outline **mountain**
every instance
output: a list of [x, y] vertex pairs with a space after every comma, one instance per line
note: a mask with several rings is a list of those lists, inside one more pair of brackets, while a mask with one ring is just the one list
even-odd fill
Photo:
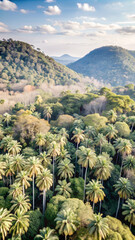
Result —
[[64, 64], [62, 65], [67, 65], [74, 62], [78, 60], [80, 58], [69, 56], [71, 55], [65, 54], [59, 57], [55, 56], [51, 57], [53, 58], [55, 58], [53, 59], [59, 63]]
[[68, 67], [75, 71], [84, 75], [87, 76], [96, 78], [98, 80], [103, 80], [104, 83], [109, 83], [113, 85], [113, 86], [124, 85], [128, 83], [135, 83], [135, 51], [131, 51], [115, 46], [106, 46], [94, 50], [89, 53], [85, 56], [77, 61], [73, 63], [68, 65]]
[[12, 83], [17, 83], [21, 81], [19, 80], [28, 80], [28, 84], [37, 85], [39, 85], [44, 82], [52, 83], [58, 85], [69, 85], [77, 82], [80, 80], [80, 76], [76, 73], [70, 69], [58, 63], [53, 59], [51, 57], [47, 56], [38, 49], [38, 51], [33, 48], [34, 47], [26, 43], [18, 41], [14, 41], [11, 39], [7, 40], [4, 40], [0, 41], [0, 83], [4, 83], [8, 85]]

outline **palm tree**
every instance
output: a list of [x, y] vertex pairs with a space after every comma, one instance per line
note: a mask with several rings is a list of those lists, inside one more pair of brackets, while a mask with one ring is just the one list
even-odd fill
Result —
[[22, 211], [24, 212], [28, 212], [26, 211], [30, 210], [31, 204], [30, 205], [30, 201], [28, 197], [29, 196], [22, 195], [17, 196], [15, 199], [14, 199], [11, 201], [12, 205], [10, 209], [11, 211], [14, 210], [15, 214], [19, 208], [20, 212]]
[[118, 153], [121, 153], [122, 157], [121, 166], [120, 173], [120, 177], [122, 172], [123, 159], [127, 156], [125, 155], [129, 155], [131, 153], [132, 149], [132, 145], [129, 140], [125, 139], [121, 139], [123, 140], [116, 146], [116, 148], [118, 151]]
[[42, 162], [43, 167], [46, 167], [44, 168], [49, 167], [47, 166], [51, 164], [51, 159], [49, 155], [50, 154], [47, 154], [44, 150], [44, 152], [40, 154], [39, 158], [41, 159], [41, 164]]
[[22, 211], [20, 211], [19, 208], [16, 212], [15, 216], [14, 214], [14, 219], [12, 229], [11, 227], [10, 232], [12, 232], [12, 236], [15, 237], [13, 236], [18, 236], [22, 237], [20, 236], [26, 233], [24, 232], [27, 232], [29, 225], [29, 215], [26, 213]]
[[70, 155], [66, 149], [61, 149], [59, 156], [57, 158], [57, 162], [63, 161], [65, 159], [70, 159], [71, 158]]
[[50, 145], [50, 147], [48, 153], [48, 155], [49, 153], [51, 157], [52, 155], [53, 161], [53, 193], [54, 191], [54, 180], [55, 166], [55, 162], [56, 158], [60, 153], [60, 148], [59, 144], [55, 141], [53, 141]]
[[4, 137], [1, 142], [0, 145], [0, 149], [1, 147], [4, 151], [5, 153], [7, 151], [7, 147], [8, 145], [13, 139], [9, 134], [8, 136]]
[[36, 182], [37, 186], [41, 192], [42, 190], [43, 192], [43, 214], [45, 214], [46, 198], [46, 194], [47, 190], [49, 190], [53, 183], [52, 176], [52, 175], [48, 169], [43, 169], [43, 170], [37, 177]]
[[109, 123], [114, 123], [116, 121], [117, 117], [117, 113], [112, 110], [110, 110], [107, 114], [108, 120], [111, 122]]
[[90, 148], [86, 148], [83, 146], [81, 146], [77, 152], [77, 154], [79, 157], [78, 164], [81, 164], [83, 168], [84, 167], [86, 169], [85, 172], [84, 189], [83, 200], [84, 202], [85, 196], [85, 192], [86, 182], [87, 174], [88, 166], [91, 170], [93, 168], [96, 162], [96, 155], [94, 150]]
[[53, 229], [49, 229], [51, 228], [47, 227], [45, 228], [44, 228], [40, 230], [40, 234], [36, 235], [34, 239], [35, 240], [41, 239], [44, 240], [59, 240], [58, 236], [56, 235], [55, 234], [55, 230]]
[[41, 171], [43, 168], [41, 162], [41, 160], [37, 158], [34, 156], [35, 157], [30, 157], [28, 160], [28, 162], [26, 162], [26, 168], [24, 169], [28, 170], [30, 178], [32, 177], [33, 181], [33, 211], [35, 207], [35, 193], [34, 188], [35, 176], [36, 176], [41, 173]]
[[70, 178], [73, 176], [74, 172], [74, 166], [70, 161], [69, 159], [65, 159], [59, 163], [57, 169], [58, 167], [58, 176], [60, 176], [60, 179], [65, 178], [65, 179]]
[[23, 168], [25, 164], [25, 162], [22, 155], [21, 154], [17, 154], [17, 155], [12, 157], [12, 165], [15, 172], [17, 172], [17, 174], [22, 171]]
[[130, 228], [131, 230], [131, 226], [134, 225], [135, 225], [135, 200], [131, 199], [128, 199], [126, 202], [126, 204], [123, 204], [122, 209], [125, 210], [121, 213], [125, 216], [125, 220], [129, 222], [130, 224]]
[[102, 151], [102, 146], [106, 144], [107, 142], [105, 136], [101, 133], [102, 134], [98, 133], [97, 137], [95, 139], [95, 144], [100, 147], [100, 155]]
[[135, 168], [135, 157], [131, 155], [127, 156], [124, 160], [123, 158], [123, 169], [126, 170], [134, 170]]
[[39, 147], [39, 153], [43, 152], [42, 151], [42, 146], [45, 146], [46, 141], [45, 136], [44, 134], [40, 133], [38, 133], [35, 138], [36, 143]]
[[2, 208], [0, 210], [0, 235], [2, 235], [2, 239], [5, 240], [5, 238], [7, 235], [9, 231], [11, 226], [12, 226], [12, 222], [14, 219], [13, 215], [5, 208], [6, 209]]
[[64, 235], [63, 234], [65, 235], [65, 240], [67, 240], [67, 236], [69, 235], [69, 236], [73, 235], [73, 234], [77, 229], [77, 227], [76, 227], [78, 224], [77, 215], [70, 209], [65, 209], [63, 210], [58, 213], [56, 219], [55, 217], [56, 225], [56, 229], [59, 229], [59, 234], [62, 235], [60, 234]]
[[6, 112], [6, 113], [3, 114], [4, 120], [3, 118], [4, 123], [5, 121], [8, 128], [9, 123], [11, 120], [11, 115], [10, 114]]
[[72, 189], [70, 187], [71, 183], [67, 183], [66, 180], [61, 181], [60, 179], [58, 182], [59, 185], [56, 186], [55, 190], [57, 193], [57, 195], [61, 195], [65, 197], [66, 198], [70, 198], [71, 192], [72, 194]]
[[25, 188], [26, 190], [29, 186], [30, 188], [30, 184], [29, 181], [31, 181], [31, 179], [28, 175], [28, 172], [26, 171], [20, 171], [22, 172], [18, 173], [16, 180], [16, 182], [20, 182], [21, 186], [22, 184], [23, 190], [23, 196], [25, 193]]
[[12, 195], [13, 198], [15, 198], [19, 196], [20, 195], [22, 195], [22, 187], [20, 183], [21, 182], [14, 182], [14, 184], [10, 185], [10, 187], [9, 194]]
[[[84, 140], [85, 136], [83, 133], [85, 132], [83, 130], [79, 128], [75, 128], [75, 130], [73, 132], [74, 136], [70, 139], [73, 140], [74, 140], [74, 141], [77, 145], [77, 151], [80, 143], [80, 142]], [[76, 157], [75, 168], [76, 170], [77, 164], [77, 154], [76, 152]]]
[[102, 154], [98, 156], [96, 164], [94, 168], [95, 172], [94, 170], [94, 175], [98, 178], [96, 179], [100, 179], [103, 185], [103, 181], [108, 179], [111, 175], [111, 173], [113, 169], [113, 165], [111, 161], [111, 159], [107, 153], [102, 153]]
[[88, 138], [92, 138], [93, 139], [96, 135], [96, 131], [94, 127], [92, 126], [87, 126], [84, 132], [86, 137]]
[[95, 214], [93, 215], [94, 219], [92, 219], [90, 224], [89, 225], [89, 231], [90, 235], [91, 235], [95, 238], [93, 239], [100, 240], [105, 239], [109, 232], [109, 229], [108, 222], [107, 218], [102, 218], [102, 214], [98, 213], [99, 214]]
[[120, 203], [120, 199], [123, 198], [121, 199], [126, 199], [130, 198], [131, 194], [133, 193], [133, 189], [131, 184], [129, 180], [127, 178], [123, 178], [121, 177], [114, 186], [115, 187], [115, 191], [117, 192], [119, 196], [117, 209], [116, 212], [116, 219], [119, 211]]
[[14, 156], [18, 154], [21, 150], [21, 146], [16, 140], [12, 140], [12, 141], [8, 143], [7, 147], [8, 153]]
[[3, 162], [3, 158], [0, 158], [0, 179], [2, 179], [2, 178], [5, 174], [6, 164]]
[[135, 125], [135, 116], [131, 116], [130, 117], [129, 116], [127, 120], [128, 124], [131, 126], [131, 130], [132, 132]]
[[46, 106], [43, 112], [44, 117], [47, 118], [48, 124], [50, 119], [51, 118], [52, 112], [53, 112], [51, 107], [50, 106]]
[[106, 136], [109, 140], [110, 141], [112, 139], [116, 138], [117, 136], [118, 131], [116, 129], [114, 126], [115, 125], [109, 124], [108, 125], [106, 129]]
[[95, 203], [99, 202], [97, 201], [102, 201], [104, 199], [105, 195], [105, 194], [102, 189], [104, 188], [100, 181], [96, 180], [98, 181], [93, 180], [92, 181], [88, 181], [90, 182], [86, 185], [86, 191], [87, 199], [93, 202], [93, 210], [94, 212]]
[[[15, 173], [13, 168], [12, 161], [11, 162], [12, 158], [9, 156], [8, 155], [9, 158], [8, 160], [8, 157], [5, 163], [6, 164], [5, 175], [7, 178], [9, 175], [10, 179], [10, 186], [11, 184], [11, 178]], [[9, 154], [5, 154], [7, 155]]]

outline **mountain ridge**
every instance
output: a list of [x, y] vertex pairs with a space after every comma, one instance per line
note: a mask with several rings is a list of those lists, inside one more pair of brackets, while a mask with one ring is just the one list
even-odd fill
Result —
[[98, 80], [102, 80], [106, 83], [110, 83], [115, 86], [118, 85], [124, 85], [128, 83], [135, 83], [135, 51], [128, 50], [121, 47], [115, 46], [104, 46], [99, 48], [98, 48], [91, 51], [83, 57], [77, 61], [73, 63], [68, 65], [68, 67], [77, 72], [86, 76], [93, 77], [97, 79]]

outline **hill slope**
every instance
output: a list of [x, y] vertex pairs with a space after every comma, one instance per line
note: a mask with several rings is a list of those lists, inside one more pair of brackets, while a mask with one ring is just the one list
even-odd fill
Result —
[[113, 86], [120, 85], [124, 85], [131, 82], [135, 83], [135, 52], [133, 51], [129, 51], [125, 49], [119, 47], [111, 46], [106, 46], [94, 50], [79, 60], [67, 66], [69, 67], [75, 71], [84, 75], [91, 77], [93, 77], [99, 80], [103, 80], [105, 83], [109, 83], [113, 85]]
[[72, 84], [79, 81], [80, 79], [79, 75], [70, 69], [56, 62], [51, 58], [36, 50], [30, 45], [26, 43], [18, 41], [14, 41], [11, 39], [8, 40], [0, 41], [0, 83], [5, 83], [7, 84], [14, 83], [18, 82], [23, 79], [28, 81], [29, 84], [38, 85], [44, 82], [59, 84], [63, 85], [68, 84], [66, 85]]
[[55, 59], [54, 60], [64, 65], [67, 65], [74, 62], [78, 60], [80, 58], [69, 56], [71, 55], [65, 54], [59, 57], [55, 57], [57, 56], [51, 57]]

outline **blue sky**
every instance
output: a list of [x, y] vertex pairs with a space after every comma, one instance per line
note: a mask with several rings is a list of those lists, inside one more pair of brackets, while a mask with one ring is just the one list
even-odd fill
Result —
[[79, 57], [83, 56], [95, 48], [107, 45], [117, 45], [126, 48], [135, 50], [135, 0], [121, 0], [123, 1], [115, 0], [11, 0], [0, 0], [0, 39], [6, 38], [6, 39], [10, 38], [27, 42], [31, 44], [45, 52], [45, 54], [52, 56], [59, 56], [63, 54], [68, 54]]

